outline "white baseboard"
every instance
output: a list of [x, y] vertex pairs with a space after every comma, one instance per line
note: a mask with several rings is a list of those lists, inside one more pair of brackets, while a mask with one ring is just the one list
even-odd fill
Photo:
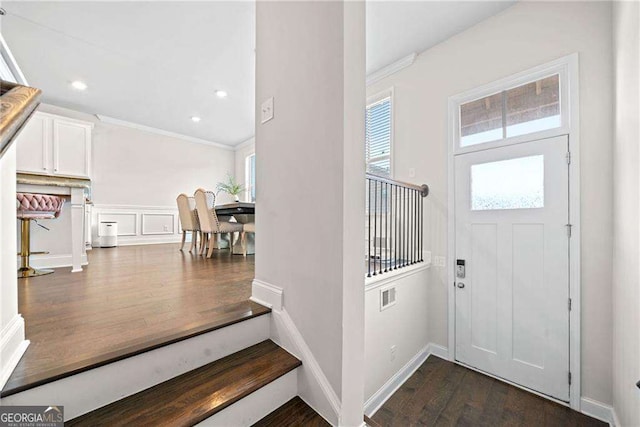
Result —
[[302, 365], [298, 370], [298, 393], [304, 401], [332, 425], [337, 425], [341, 409], [341, 402], [339, 398], [294, 322], [283, 306], [284, 297], [282, 288], [260, 280], [254, 280], [252, 284], [252, 295], [250, 299], [255, 302], [271, 308], [271, 339], [279, 345], [302, 361]]
[[277, 311], [281, 311], [283, 304], [283, 289], [260, 280], [254, 279], [252, 283], [252, 294], [250, 298], [253, 301]]
[[25, 333], [24, 320], [20, 314], [16, 314], [12, 319], [0, 332], [0, 390], [3, 388], [31, 341], [25, 340]]
[[[42, 255], [32, 255], [30, 258], [30, 264], [33, 268], [40, 269], [63, 268], [72, 266], [72, 254], [66, 254], [58, 255], [54, 254], [46, 254]], [[88, 265], [88, 259], [86, 254], [81, 256], [81, 265], [84, 266]], [[18, 268], [20, 265], [20, 260], [18, 256]]]
[[431, 344], [429, 344], [422, 349], [411, 359], [395, 374], [376, 392], [365, 402], [365, 407], [364, 411], [367, 416], [372, 417], [378, 410], [407, 380], [424, 362], [430, 354], [429, 351]]
[[584, 414], [600, 420], [607, 423], [613, 427], [620, 426], [614, 408], [611, 406], [595, 400], [585, 397], [580, 398], [581, 406], [581, 412]]
[[429, 343], [427, 346], [427, 351], [429, 355], [433, 355], [443, 359], [445, 360], [449, 360], [448, 357], [449, 357], [448, 348], [445, 347], [434, 343]]

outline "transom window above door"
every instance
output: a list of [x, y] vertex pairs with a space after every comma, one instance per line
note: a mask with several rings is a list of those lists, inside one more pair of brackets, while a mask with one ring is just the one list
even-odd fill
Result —
[[454, 150], [456, 154], [561, 135], [569, 133], [568, 67], [566, 63], [558, 63], [551, 66], [542, 67], [501, 80], [456, 96], [450, 99], [450, 117], [455, 143]]

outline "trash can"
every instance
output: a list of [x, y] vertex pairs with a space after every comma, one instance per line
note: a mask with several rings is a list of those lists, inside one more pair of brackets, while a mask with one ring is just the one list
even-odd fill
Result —
[[104, 221], [100, 223], [99, 233], [100, 239], [100, 247], [104, 248], [108, 248], [117, 247], [118, 224], [114, 221]]

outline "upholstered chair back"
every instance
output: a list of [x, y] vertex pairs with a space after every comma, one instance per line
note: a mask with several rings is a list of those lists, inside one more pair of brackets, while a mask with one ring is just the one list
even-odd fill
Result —
[[195, 199], [186, 195], [187, 194], [182, 193], [176, 199], [179, 212], [179, 217], [181, 225], [182, 230], [187, 231], [195, 231], [199, 230], [198, 219], [196, 213]]
[[196, 207], [201, 231], [208, 233], [219, 233], [219, 221], [215, 212], [214, 206], [215, 204], [215, 193], [200, 188], [196, 190], [194, 197], [195, 199]]

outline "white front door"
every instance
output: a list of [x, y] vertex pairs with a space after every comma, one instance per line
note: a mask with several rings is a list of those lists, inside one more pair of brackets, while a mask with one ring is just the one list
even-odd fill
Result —
[[455, 304], [456, 359], [465, 364], [563, 401], [569, 401], [569, 230], [568, 225], [569, 211], [568, 136], [560, 136], [541, 140], [457, 155], [455, 159], [455, 242], [456, 265]]

